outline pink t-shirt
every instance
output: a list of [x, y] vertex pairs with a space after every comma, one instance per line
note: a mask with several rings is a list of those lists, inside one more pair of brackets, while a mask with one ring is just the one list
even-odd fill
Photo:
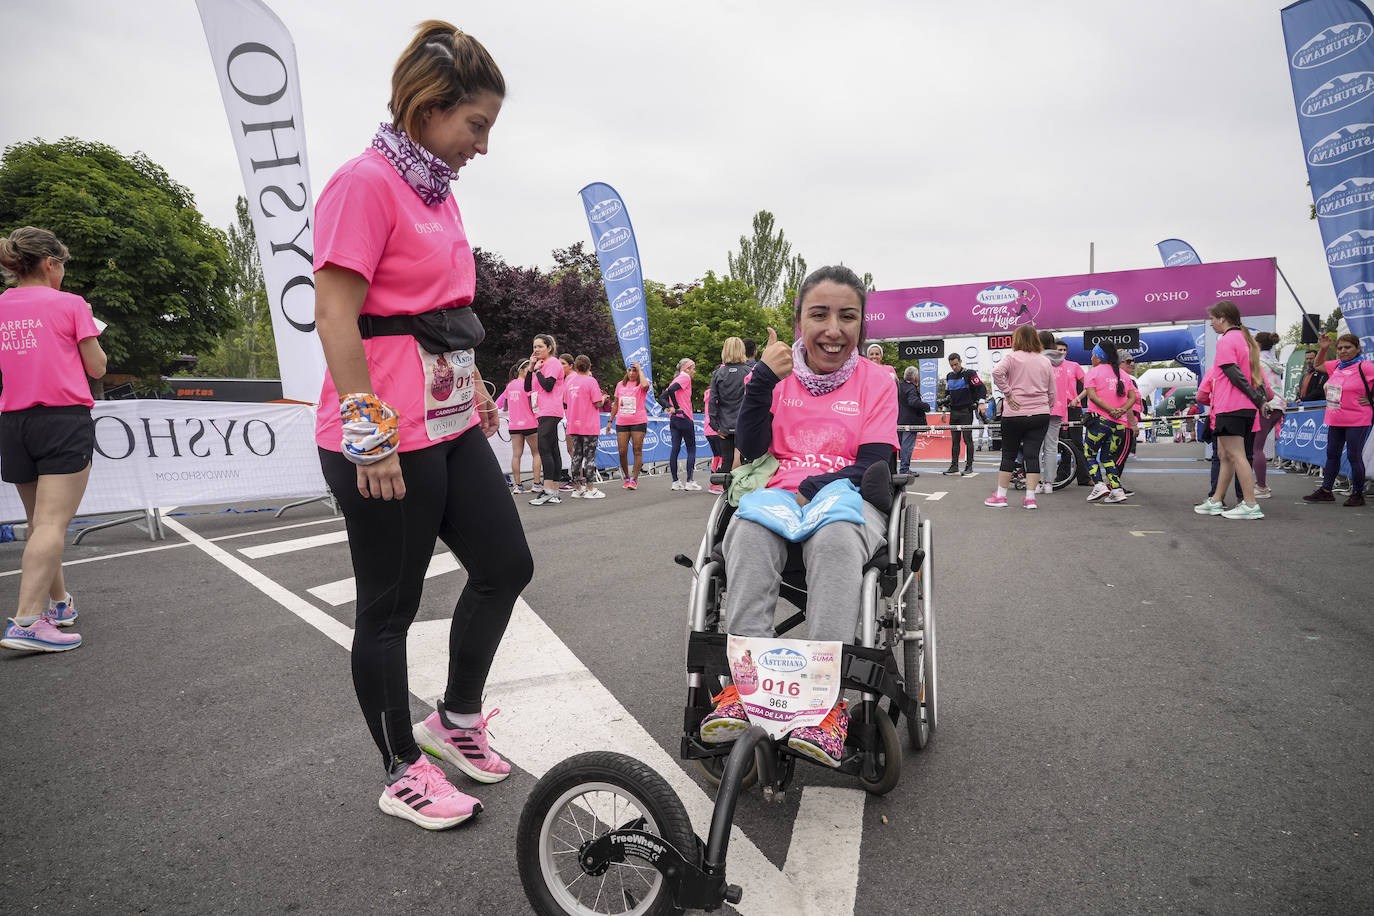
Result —
[[1217, 373], [1213, 381], [1212, 407], [1215, 413], [1225, 413], [1246, 410], [1256, 410], [1255, 404], [1246, 396], [1223, 374], [1222, 367], [1231, 364], [1237, 365], [1245, 379], [1253, 385], [1255, 381], [1251, 376], [1250, 354], [1243, 333], [1238, 329], [1232, 329], [1219, 335], [1214, 362]]
[[[1117, 374], [1110, 364], [1103, 362], [1087, 371], [1084, 377], [1085, 390], [1094, 391], [1097, 397], [1110, 408], [1119, 408], [1125, 404], [1131, 391], [1130, 374], [1122, 371], [1119, 376], [1124, 385], [1124, 394], [1117, 395]], [[1113, 418], [1095, 404], [1090, 398], [1086, 398], [1085, 411], [1100, 415], [1113, 422], [1122, 422]]]
[[[475, 292], [475, 266], [457, 205], [452, 196], [432, 207], [426, 206], [377, 150], [370, 149], [342, 166], [326, 184], [315, 206], [314, 269], [335, 265], [361, 274], [369, 283], [361, 313], [377, 315], [416, 314], [445, 307], [470, 305]], [[400, 451], [410, 451], [454, 438], [480, 421], [475, 409], [464, 428], [432, 441], [426, 429], [426, 378], [419, 344], [410, 336], [381, 336], [363, 340], [373, 391], [400, 413]], [[341, 425], [338, 410], [339, 396], [330, 374], [326, 373], [316, 417], [316, 443], [329, 451], [341, 451]]]
[[678, 408], [690, 416], [692, 412], [691, 407], [691, 400], [692, 382], [691, 378], [685, 371], [674, 378], [673, 382], [679, 385], [679, 389], [672, 394], [671, 400]]
[[1322, 368], [1329, 376], [1325, 391], [1326, 401], [1325, 423], [1329, 426], [1356, 427], [1370, 425], [1374, 417], [1374, 407], [1359, 404], [1359, 399], [1367, 397], [1366, 384], [1374, 390], [1374, 365], [1364, 359], [1340, 370], [1338, 361], [1327, 361]]
[[1001, 415], [1009, 417], [1042, 415], [1049, 413], [1055, 399], [1056, 387], [1054, 366], [1041, 353], [1013, 350], [1002, 359], [992, 372], [993, 380], [1005, 398], [1010, 393], [1019, 405], [1015, 408], [1004, 402]]
[[[533, 375], [531, 391], [534, 397], [534, 409], [537, 417], [565, 417], [565, 370], [560, 360], [555, 357], [549, 357]], [[553, 389], [547, 391], [540, 383], [540, 376], [554, 379]]]
[[605, 396], [596, 379], [589, 374], [585, 375], [575, 372], [565, 380], [565, 390], [567, 425], [567, 434], [584, 435], [594, 435], [600, 432], [600, 417], [597, 406], [601, 403]]
[[1058, 366], [1054, 367], [1055, 387], [1055, 400], [1049, 413], [1066, 421], [1068, 414], [1068, 401], [1077, 394], [1077, 382], [1086, 376], [1080, 363], [1065, 358]]
[[516, 378], [509, 383], [496, 402], [498, 409], [506, 409], [508, 413], [508, 427], [511, 432], [522, 432], [537, 428], [537, 421], [530, 406], [529, 395], [524, 388], [524, 379]]
[[772, 444], [769, 451], [779, 460], [780, 466], [768, 483], [769, 487], [796, 491], [806, 478], [839, 470], [856, 461], [859, 446], [866, 443], [885, 443], [897, 447], [897, 391], [889, 376], [869, 360], [860, 359], [852, 376], [836, 390], [818, 397], [810, 395], [792, 373], [774, 388], [772, 400]]
[[0, 393], [0, 411], [15, 411], [37, 406], [93, 406], [93, 400], [79, 349], [80, 341], [99, 335], [89, 306], [82, 297], [43, 286], [27, 286], [8, 289], [0, 294], [0, 371], [5, 385]]
[[709, 408], [710, 394], [711, 390], [709, 385], [703, 393], [703, 435], [707, 436], [711, 436], [716, 434], [714, 429], [711, 425], [709, 419]]
[[614, 394], [617, 407], [616, 420], [617, 426], [647, 423], [647, 412], [646, 403], [647, 389], [636, 383], [623, 381], [616, 385]]

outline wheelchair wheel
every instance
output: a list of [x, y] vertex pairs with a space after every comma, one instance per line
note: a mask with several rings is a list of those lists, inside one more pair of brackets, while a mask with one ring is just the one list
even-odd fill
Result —
[[[699, 771], [714, 788], [718, 789], [722, 780], [724, 768], [727, 757], [723, 756], [698, 758], [695, 762]], [[741, 789], [749, 789], [756, 784], [758, 779], [758, 771], [757, 760], [755, 760], [741, 782]]]
[[866, 791], [875, 795], [884, 795], [896, 786], [900, 780], [902, 765], [902, 749], [896, 728], [890, 716], [874, 705], [874, 713], [877, 727], [878, 745], [877, 778], [871, 782], [860, 775], [859, 782]]
[[1068, 486], [1075, 480], [1077, 472], [1077, 459], [1073, 449], [1065, 439], [1061, 438], [1058, 442], [1056, 468], [1051, 484], [1053, 490], [1060, 490]]
[[622, 914], [643, 916], [676, 912], [662, 875], [653, 866], [632, 857], [621, 863], [613, 863], [600, 874], [588, 874], [580, 864], [580, 851], [590, 842], [618, 828], [640, 829], [662, 837], [690, 858], [695, 856], [697, 841], [682, 801], [660, 775], [636, 759], [612, 752], [587, 752], [562, 761], [539, 780], [522, 810], [517, 833], [516, 850], [518, 869], [527, 898], [539, 916], [587, 916], [591, 914]]
[[927, 679], [926, 675], [924, 646], [916, 639], [903, 642], [903, 666], [906, 694], [920, 707], [916, 717], [906, 716], [908, 734], [911, 747], [918, 752], [926, 747], [930, 738], [931, 728], [925, 703]]

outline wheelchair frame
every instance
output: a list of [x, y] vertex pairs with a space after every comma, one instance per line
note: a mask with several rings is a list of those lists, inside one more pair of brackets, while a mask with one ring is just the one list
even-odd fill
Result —
[[[902, 758], [896, 727], [905, 716], [913, 749], [924, 748], [937, 721], [935, 617], [933, 611], [933, 526], [905, 496], [906, 475], [893, 476], [894, 492], [884, 547], [865, 565], [862, 583], [859, 644], [843, 647], [842, 687], [860, 692], [861, 700], [852, 710], [844, 754], [837, 770], [857, 777], [865, 790], [882, 795], [898, 784]], [[711, 710], [711, 680], [729, 677], [725, 633], [718, 630], [720, 603], [726, 584], [722, 559], [713, 555], [733, 511], [723, 495], [714, 504], [695, 561], [679, 554], [676, 561], [695, 570], [688, 611], [687, 686], [680, 757], [696, 760], [709, 780], [719, 783], [732, 744], [705, 744], [698, 736], [700, 721]], [[754, 766], [744, 778], [745, 787], [763, 773], [765, 798], [781, 799], [793, 775], [796, 756], [783, 742], [759, 741]], [[779, 596], [799, 609], [775, 628], [776, 636], [783, 637], [805, 619], [805, 589], [789, 579], [785, 570]], [[902, 646], [902, 664], [898, 666], [895, 649]]]

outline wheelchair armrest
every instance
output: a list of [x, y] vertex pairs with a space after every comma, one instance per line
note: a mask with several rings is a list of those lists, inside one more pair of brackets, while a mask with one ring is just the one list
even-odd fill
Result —
[[710, 474], [709, 479], [709, 484], [717, 486], [728, 486], [730, 482], [730, 475], [728, 472], [722, 473], [718, 472]]

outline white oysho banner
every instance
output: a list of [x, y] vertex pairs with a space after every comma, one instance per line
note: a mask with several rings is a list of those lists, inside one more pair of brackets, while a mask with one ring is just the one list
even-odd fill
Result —
[[[96, 438], [91, 477], [77, 514], [86, 515], [186, 505], [204, 505], [237, 501], [306, 498], [327, 494], [314, 441], [314, 408], [300, 405], [150, 400], [98, 401], [93, 410]], [[14, 486], [0, 487], [0, 520], [24, 520], [24, 511]]]
[[259, 248], [285, 398], [311, 403], [318, 402], [325, 369], [324, 356], [315, 330], [313, 268], [313, 201], [306, 153], [303, 112], [294, 44], [284, 24], [259, 0], [197, 0], [245, 185], [245, 190]]

